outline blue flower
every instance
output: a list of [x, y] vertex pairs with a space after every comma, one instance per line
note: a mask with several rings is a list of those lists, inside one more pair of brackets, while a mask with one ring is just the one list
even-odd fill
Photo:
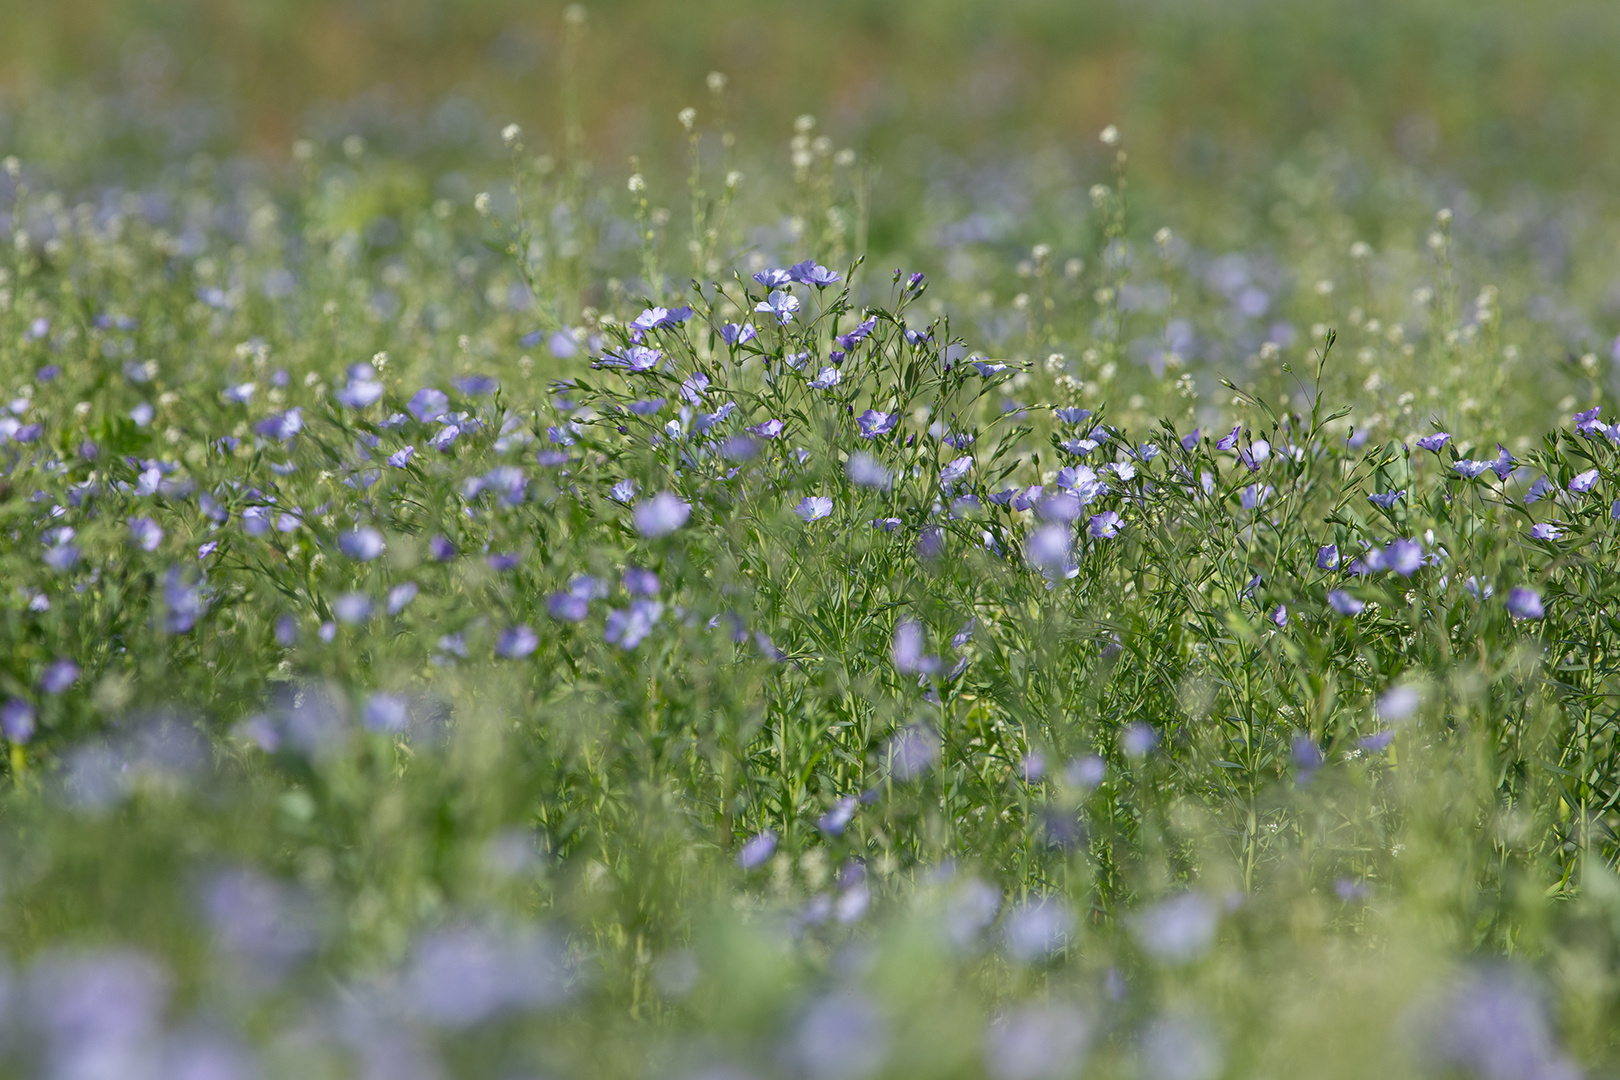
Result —
[[1382, 567], [1391, 570], [1404, 577], [1409, 577], [1421, 567], [1424, 561], [1422, 546], [1418, 541], [1407, 539], [1397, 539], [1387, 546], [1382, 555]]
[[1515, 462], [1506, 449], [1498, 443], [1498, 456], [1495, 462], [1491, 463], [1490, 467], [1502, 481], [1506, 481], [1513, 470]]
[[841, 279], [839, 274], [809, 259], [791, 266], [787, 273], [792, 280], [820, 288], [836, 283]]
[[720, 335], [729, 345], [734, 347], [745, 343], [757, 337], [757, 330], [750, 324], [725, 323], [720, 329]]
[[351, 379], [347, 385], [336, 392], [334, 396], [339, 403], [345, 407], [357, 410], [367, 408], [381, 398], [385, 388], [380, 382], [370, 378]]
[[877, 411], [873, 409], [868, 409], [857, 418], [861, 436], [870, 439], [886, 434], [893, 430], [898, 420], [898, 413]]
[[1329, 570], [1338, 568], [1340, 561], [1339, 551], [1336, 544], [1328, 544], [1319, 548], [1316, 559], [1316, 567]]
[[295, 407], [283, 413], [272, 414], [259, 421], [254, 427], [254, 431], [258, 434], [284, 442], [293, 438], [302, 428], [301, 408]]
[[1048, 574], [1067, 569], [1073, 552], [1073, 532], [1069, 525], [1055, 521], [1032, 532], [1026, 543], [1026, 557], [1031, 565]]
[[395, 586], [388, 592], [386, 600], [386, 611], [391, 616], [397, 615], [412, 602], [419, 592], [419, 586], [414, 582], [408, 581]]
[[1115, 537], [1118, 532], [1120, 521], [1119, 513], [1112, 511], [1107, 511], [1090, 517], [1088, 531], [1093, 538], [1106, 539]]
[[476, 374], [472, 374], [452, 379], [453, 385], [462, 393], [469, 396], [483, 396], [493, 393], [499, 386], [498, 381], [491, 376]]
[[62, 693], [76, 683], [81, 673], [79, 666], [72, 659], [60, 658], [46, 665], [39, 679], [39, 688], [44, 694], [54, 695]]
[[637, 530], [643, 537], [654, 538], [669, 535], [685, 525], [691, 514], [691, 505], [669, 492], [663, 491], [638, 503], [634, 509], [633, 516]]
[[586, 618], [589, 612], [588, 600], [566, 591], [559, 591], [551, 594], [547, 601], [547, 609], [551, 617], [560, 621], [577, 622]]
[[1545, 475], [1537, 478], [1525, 495], [1523, 500], [1525, 504], [1531, 504], [1540, 500], [1550, 492], [1556, 490], [1554, 486]]
[[657, 574], [649, 569], [631, 566], [627, 568], [622, 575], [622, 583], [626, 592], [633, 596], [641, 596], [646, 597], [655, 596], [660, 592], [661, 584]]
[[206, 599], [201, 588], [184, 580], [179, 566], [172, 566], [166, 575], [163, 593], [165, 613], [164, 625], [168, 633], [181, 634], [191, 631], [206, 610]]
[[808, 384], [810, 388], [820, 390], [830, 389], [841, 381], [841, 373], [838, 368], [830, 366], [823, 366], [815, 379], [811, 380]]
[[449, 412], [449, 399], [445, 393], [433, 387], [423, 387], [415, 392], [407, 403], [406, 408], [419, 422], [428, 423], [435, 421]]
[[632, 602], [628, 609], [614, 609], [609, 611], [604, 628], [604, 640], [610, 644], [617, 644], [625, 651], [633, 650], [645, 639], [663, 613], [663, 603], [647, 599], [639, 599]]
[[653, 369], [662, 357], [660, 350], [639, 345], [630, 345], [622, 355], [614, 354], [605, 354], [600, 361], [595, 362], [592, 367], [622, 369], [632, 373], [642, 373]]
[[405, 698], [397, 694], [381, 691], [371, 694], [362, 706], [361, 715], [362, 724], [367, 730], [382, 733], [395, 733], [405, 730], [409, 721], [409, 704]]
[[876, 326], [876, 318], [872, 317], [862, 321], [857, 326], [847, 333], [837, 336], [836, 342], [844, 350], [849, 350], [872, 333]]
[[1368, 494], [1368, 500], [1380, 509], [1387, 510], [1391, 509], [1395, 503], [1402, 499], [1406, 493], [1405, 489], [1393, 492]]
[[1056, 417], [1065, 424], [1078, 425], [1090, 418], [1092, 414], [1091, 410], [1075, 407], [1055, 409]]
[[1422, 449], [1433, 452], [1438, 453], [1450, 439], [1451, 435], [1445, 432], [1438, 432], [1417, 439], [1416, 443]]
[[364, 527], [340, 535], [338, 539], [338, 547], [343, 554], [356, 561], [369, 562], [380, 556], [384, 550], [385, 544], [382, 534], [374, 528]]
[[522, 659], [532, 654], [538, 648], [539, 638], [535, 631], [525, 623], [503, 630], [498, 637], [495, 651], [497, 656], [504, 659]]
[[795, 508], [795, 513], [806, 522], [811, 522], [827, 518], [832, 513], [833, 501], [830, 497], [820, 496], [805, 496]]
[[757, 437], [768, 440], [777, 438], [782, 434], [785, 428], [784, 422], [779, 419], [772, 418], [757, 424], [746, 427], [745, 431]]
[[767, 862], [776, 851], [777, 837], [773, 831], [765, 830], [751, 838], [741, 846], [736, 857], [739, 867], [745, 870], [755, 869]]
[[1570, 481], [1569, 488], [1570, 492], [1583, 494], [1592, 490], [1599, 478], [1599, 470], [1595, 468], [1576, 474]]
[[429, 540], [429, 551], [431, 556], [435, 561], [443, 563], [452, 560], [457, 554], [457, 549], [443, 534], [436, 534]]
[[131, 538], [138, 547], [147, 552], [155, 551], [164, 538], [164, 531], [153, 519], [146, 517], [132, 517], [127, 523]]
[[788, 271], [774, 268], [769, 268], [752, 274], [754, 280], [767, 289], [776, 289], [790, 283], [792, 279]]
[[795, 312], [799, 309], [800, 303], [797, 297], [788, 292], [779, 289], [771, 292], [767, 299], [756, 304], [755, 311], [773, 314], [781, 325], [785, 325], [793, 319]]
[[891, 646], [891, 657], [897, 670], [903, 674], [917, 674], [930, 675], [937, 674], [942, 665], [937, 656], [925, 655], [924, 633], [921, 625], [913, 619], [903, 619], [897, 624]]
[[1181, 438], [1180, 443], [1183, 449], [1189, 453], [1196, 449], [1200, 441], [1201, 435], [1201, 430], [1195, 428], [1189, 433]]
[[1546, 522], [1534, 524], [1530, 530], [1530, 534], [1533, 539], [1550, 541], [1558, 539], [1562, 532], [1562, 528], [1558, 523]]
[[1003, 362], [978, 360], [971, 361], [979, 376], [987, 378], [1008, 369], [1009, 365]]
[[396, 468], [404, 468], [415, 454], [415, 446], [408, 445], [388, 456], [386, 460], [389, 465]]
[[1241, 430], [1241, 425], [1235, 425], [1231, 431], [1217, 442], [1216, 448], [1221, 451], [1231, 451], [1238, 445], [1238, 441]]
[[12, 744], [21, 745], [29, 742], [36, 728], [35, 710], [29, 702], [16, 698], [8, 698], [0, 707], [0, 731]]
[[336, 621], [349, 625], [357, 625], [370, 619], [374, 608], [373, 601], [363, 593], [351, 592], [340, 595], [333, 603], [332, 608]]
[[1335, 612], [1343, 616], [1354, 616], [1360, 614], [1366, 607], [1364, 602], [1351, 596], [1342, 590], [1332, 590], [1327, 595], [1328, 602]]
[[880, 489], [887, 489], [890, 485], [892, 477], [888, 470], [871, 455], [864, 452], [858, 452], [850, 456], [846, 464], [846, 474], [851, 482], [858, 486]]
[[953, 484], [964, 478], [971, 469], [974, 463], [973, 456], [963, 456], [953, 460], [942, 469], [940, 479], [942, 484]]
[[639, 416], [648, 416], [656, 414], [664, 407], [666, 401], [662, 396], [648, 399], [639, 399], [631, 403], [627, 408], [630, 413]]

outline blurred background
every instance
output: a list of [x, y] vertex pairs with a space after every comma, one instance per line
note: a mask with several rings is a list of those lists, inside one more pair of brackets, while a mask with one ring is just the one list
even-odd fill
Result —
[[[1528, 181], [1555, 189], [1603, 190], [1616, 179], [1620, 130], [1608, 112], [1619, 80], [1620, 6], [1601, 0], [824, 0], [792, 4], [771, 0], [598, 0], [591, 4], [577, 71], [585, 130], [593, 155], [605, 162], [681, 149], [674, 111], [703, 100], [707, 72], [727, 72], [741, 140], [781, 139], [795, 115], [813, 112], [830, 134], [891, 171], [916, 171], [936, 149], [985, 155], [1038, 149], [1087, 155], [1102, 125], [1121, 124], [1145, 180], [1173, 177], [1182, 191], [1216, 191], [1323, 136], [1350, 152], [1446, 172], [1484, 191]], [[68, 163], [81, 140], [138, 134], [161, 122], [175, 144], [285, 157], [295, 136], [356, 123], [421, 149], [488, 136], [479, 119], [516, 120], [535, 133], [560, 129], [565, 5], [531, 0], [60, 0], [38, 5], [10, 0], [0, 36], [0, 104], [17, 139], [20, 113], [72, 115], [75, 123], [30, 128], [27, 153]]]

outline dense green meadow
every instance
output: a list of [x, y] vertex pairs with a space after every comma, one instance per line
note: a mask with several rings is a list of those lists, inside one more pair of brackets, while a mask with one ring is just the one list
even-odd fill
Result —
[[1620, 138], [1610, 118], [1620, 8], [1581, 3], [832, 0], [824, 4], [229, 1], [161, 4], [69, 0], [5, 13], [0, 59], [0, 1075], [71, 1080], [1140, 1078], [1357, 1077], [1555, 1080], [1620, 1071]]

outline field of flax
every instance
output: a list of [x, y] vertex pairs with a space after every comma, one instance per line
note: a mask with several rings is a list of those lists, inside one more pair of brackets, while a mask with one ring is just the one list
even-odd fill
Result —
[[1602, 188], [1615, 148], [1592, 118], [1617, 17], [1576, 3], [1213, 11], [1202, 5], [838, 5], [768, 23], [725, 4], [523, 10], [503, 3], [314, 7], [293, 1], [179, 17], [87, 2], [19, 13], [0, 71], [0, 716], [0, 1075], [71, 1080], [973, 1078], [1457, 1077], [1558, 1080], [1620, 1069], [1620, 263], [1620, 209]]

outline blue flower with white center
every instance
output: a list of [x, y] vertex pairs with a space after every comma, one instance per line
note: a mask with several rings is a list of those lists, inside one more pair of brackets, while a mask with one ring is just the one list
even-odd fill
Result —
[[877, 411], [873, 409], [868, 409], [857, 418], [861, 437], [871, 439], [887, 434], [894, 429], [898, 420], [898, 413]]
[[792, 321], [800, 306], [799, 298], [784, 290], [778, 289], [771, 292], [766, 300], [757, 303], [754, 311], [772, 314], [782, 326]]
[[1121, 519], [1119, 514], [1114, 511], [1106, 511], [1090, 517], [1088, 531], [1090, 536], [1097, 539], [1109, 539], [1117, 536]]
[[833, 501], [830, 497], [822, 496], [805, 496], [799, 503], [795, 509], [795, 513], [806, 522], [813, 522], [829, 517], [833, 509]]
[[1573, 493], [1582, 494], [1589, 492], [1596, 486], [1599, 478], [1599, 470], [1595, 468], [1577, 474], [1571, 479], [1568, 490]]

